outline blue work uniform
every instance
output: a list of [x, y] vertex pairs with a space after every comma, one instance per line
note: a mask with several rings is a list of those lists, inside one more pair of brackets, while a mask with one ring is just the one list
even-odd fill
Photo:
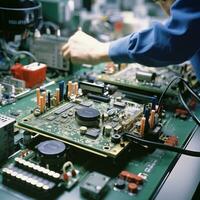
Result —
[[190, 60], [196, 73], [198, 79], [200, 80], [200, 0], [176, 0], [173, 4], [171, 8], [171, 15], [165, 24], [155, 23], [152, 27], [141, 32], [133, 33], [125, 37], [119, 39], [110, 43], [109, 54], [110, 58], [117, 63], [131, 63], [136, 62], [147, 66], [151, 66], [158, 67], [181, 63], [185, 61]]

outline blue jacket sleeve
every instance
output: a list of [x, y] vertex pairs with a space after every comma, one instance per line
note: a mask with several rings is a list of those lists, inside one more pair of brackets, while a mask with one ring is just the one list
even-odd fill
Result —
[[112, 60], [117, 63], [126, 62], [126, 63], [137, 62], [144, 65], [151, 66], [164, 66], [172, 64], [178, 64], [190, 59], [200, 48], [200, 0], [176, 0], [171, 8], [171, 16], [165, 24], [156, 23], [150, 28], [141, 32], [131, 34], [127, 36], [117, 40], [110, 43], [109, 55]]

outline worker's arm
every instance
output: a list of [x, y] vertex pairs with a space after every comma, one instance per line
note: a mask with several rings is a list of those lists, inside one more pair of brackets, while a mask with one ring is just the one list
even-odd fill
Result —
[[192, 0], [176, 0], [172, 7], [171, 12], [171, 16], [165, 25], [160, 24], [156, 24], [151, 28], [147, 30], [137, 33], [132, 34], [126, 37], [120, 39], [116, 41], [111, 42], [109, 51], [109, 55], [112, 60], [116, 62], [137, 62], [149, 66], [162, 66], [172, 64], [180, 63], [191, 58], [200, 47], [200, 1]]
[[149, 66], [164, 66], [166, 65], [180, 63], [191, 58], [200, 47], [200, 1], [194, 0], [176, 0], [171, 9], [171, 16], [165, 25], [159, 23], [155, 24], [151, 28], [144, 31], [132, 34], [110, 43], [102, 43], [87, 35], [82, 32], [77, 32], [63, 48], [64, 56], [69, 57], [75, 62], [92, 63], [96, 63], [106, 61], [110, 59], [117, 63], [127, 62], [125, 63], [137, 62]]

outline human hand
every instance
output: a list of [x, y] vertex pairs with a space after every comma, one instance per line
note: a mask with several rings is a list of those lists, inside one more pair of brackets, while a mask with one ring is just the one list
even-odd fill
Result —
[[103, 43], [99, 41], [80, 30], [70, 37], [67, 43], [62, 47], [62, 51], [64, 58], [68, 59], [70, 58], [72, 62], [72, 63], [81, 64], [97, 64], [101, 62], [105, 62], [110, 61], [110, 59], [108, 55], [109, 47], [109, 43]]

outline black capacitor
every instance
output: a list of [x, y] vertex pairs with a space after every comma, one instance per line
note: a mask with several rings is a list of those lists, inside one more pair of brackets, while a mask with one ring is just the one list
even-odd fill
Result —
[[49, 166], [49, 169], [53, 170], [57, 170], [56, 171], [61, 169], [66, 159], [66, 152], [67, 148], [65, 144], [59, 141], [53, 140], [49, 140], [42, 142], [37, 146], [38, 154], [39, 158], [41, 162], [41, 165], [45, 167]]
[[51, 106], [51, 93], [52, 92], [48, 91], [47, 96], [47, 107], [50, 108]]
[[126, 184], [124, 180], [119, 178], [118, 178], [114, 184], [114, 185], [116, 188], [121, 190], [125, 188]]
[[75, 116], [76, 120], [80, 125], [85, 126], [97, 126], [99, 125], [100, 117], [100, 112], [98, 110], [94, 108], [93, 108], [88, 107], [79, 109], [75, 112]]
[[112, 135], [111, 140], [112, 143], [119, 144], [120, 142], [121, 136], [118, 134], [116, 133]]
[[68, 98], [68, 84], [66, 84], [65, 90], [64, 99], [67, 100]]
[[66, 82], [62, 81], [60, 82], [59, 82], [60, 96], [60, 101], [62, 101], [64, 97], [64, 87], [65, 83]]

